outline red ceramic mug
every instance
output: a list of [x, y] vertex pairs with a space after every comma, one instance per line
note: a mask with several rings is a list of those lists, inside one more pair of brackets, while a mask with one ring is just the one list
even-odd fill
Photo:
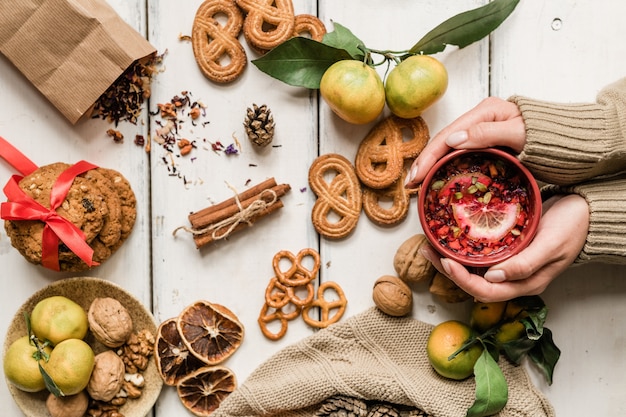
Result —
[[418, 199], [418, 212], [422, 228], [431, 245], [443, 256], [454, 260], [468, 267], [490, 267], [518, 253], [529, 245], [535, 234], [541, 216], [542, 206], [539, 188], [531, 173], [514, 156], [503, 150], [494, 147], [476, 150], [456, 150], [447, 154], [436, 163], [424, 178]]

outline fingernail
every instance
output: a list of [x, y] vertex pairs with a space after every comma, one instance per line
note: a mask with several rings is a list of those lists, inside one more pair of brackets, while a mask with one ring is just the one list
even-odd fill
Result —
[[446, 258], [441, 258], [440, 261], [442, 266], [444, 270], [447, 275], [451, 275], [451, 271], [449, 263], [450, 261]]
[[491, 282], [497, 283], [502, 282], [506, 280], [505, 272], [502, 270], [488, 270], [484, 275], [484, 279]]
[[468, 139], [468, 135], [467, 131], [458, 131], [449, 135], [446, 139], [446, 144], [450, 147], [454, 148], [464, 143]]
[[404, 184], [406, 186], [411, 183], [411, 182], [415, 177], [417, 175], [418, 167], [417, 165], [413, 165], [410, 170], [408, 175], [407, 175], [405, 179]]

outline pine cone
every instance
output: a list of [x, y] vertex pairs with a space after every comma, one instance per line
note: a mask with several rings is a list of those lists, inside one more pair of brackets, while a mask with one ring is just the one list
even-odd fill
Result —
[[413, 408], [406, 411], [400, 413], [401, 417], [432, 417], [427, 413], [417, 408]]
[[273, 140], [275, 124], [270, 110], [266, 105], [258, 106], [254, 103], [252, 109], [247, 107], [247, 113], [244, 125], [247, 135], [253, 143], [259, 146], [266, 146]]
[[367, 415], [367, 417], [400, 417], [399, 411], [393, 406], [389, 404], [383, 403], [376, 403], [371, 406]]
[[338, 395], [337, 396], [329, 397], [322, 405], [316, 414], [317, 416], [324, 417], [366, 417], [367, 413], [367, 406], [365, 402], [357, 398]]

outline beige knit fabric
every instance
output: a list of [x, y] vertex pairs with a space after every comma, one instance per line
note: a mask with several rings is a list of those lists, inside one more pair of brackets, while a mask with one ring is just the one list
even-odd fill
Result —
[[598, 94], [597, 103], [581, 104], [549, 103], [518, 96], [514, 96], [508, 99], [519, 106], [526, 126], [527, 143], [518, 158], [528, 167], [538, 180], [553, 184], [570, 185], [591, 179], [598, 176], [614, 174], [626, 170], [626, 77], [606, 87]]
[[[280, 351], [257, 368], [241, 386], [227, 398], [213, 415], [214, 417], [243, 416], [314, 416], [323, 401], [334, 395], [343, 395], [369, 400], [376, 400], [417, 407], [436, 417], [463, 417], [474, 401], [475, 383], [473, 377], [463, 381], [448, 380], [435, 373], [428, 362], [425, 349], [431, 325], [409, 318], [390, 317], [373, 307], [364, 312], [331, 326]], [[531, 417], [554, 416], [554, 410], [543, 395], [532, 385], [524, 368], [502, 360], [500, 364], [509, 385], [509, 401], [499, 416]]]

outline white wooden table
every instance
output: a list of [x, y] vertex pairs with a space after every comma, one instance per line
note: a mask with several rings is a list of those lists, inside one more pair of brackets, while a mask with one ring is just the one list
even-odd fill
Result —
[[[138, 199], [138, 219], [130, 239], [108, 262], [85, 275], [101, 277], [123, 286], [150, 307], [158, 323], [176, 315], [186, 306], [200, 298], [222, 304], [234, 311], [246, 328], [245, 340], [239, 351], [225, 363], [241, 381], [272, 353], [314, 332], [301, 321], [291, 321], [286, 337], [276, 342], [265, 339], [256, 325], [266, 285], [273, 274], [271, 260], [280, 249], [295, 252], [308, 246], [320, 250], [322, 263], [320, 281], [335, 280], [342, 286], [349, 301], [347, 317], [371, 307], [371, 285], [381, 275], [394, 273], [392, 259], [399, 244], [420, 230], [415, 208], [405, 222], [393, 228], [377, 228], [363, 214], [354, 233], [343, 241], [328, 241], [315, 234], [309, 216], [315, 198], [307, 184], [308, 165], [319, 155], [335, 151], [353, 160], [358, 144], [372, 125], [352, 126], [335, 117], [314, 92], [288, 86], [265, 75], [250, 64], [239, 80], [227, 86], [210, 83], [198, 70], [190, 44], [178, 38], [191, 33], [192, 21], [201, 0], [169, 1], [110, 0], [111, 4], [130, 25], [146, 36], [159, 52], [167, 51], [162, 72], [154, 80], [150, 111], [185, 90], [207, 105], [206, 126], [188, 127], [190, 139], [220, 141], [227, 146], [237, 138], [243, 147], [238, 155], [215, 154], [208, 145], [194, 150], [192, 158], [176, 158], [177, 169], [187, 180], [169, 175], [163, 160], [166, 151], [153, 142], [150, 154], [132, 142], [136, 134], [154, 134], [156, 123], [146, 110], [139, 125], [120, 124], [126, 139], [118, 145], [104, 134], [111, 125], [96, 119], [72, 127], [4, 58], [0, 59], [0, 133], [38, 164], [84, 160], [121, 171], [130, 181]], [[522, 1], [512, 15], [491, 37], [461, 50], [450, 48], [437, 56], [449, 70], [450, 84], [445, 97], [423, 115], [433, 134], [488, 95], [505, 96], [521, 94], [554, 101], [591, 101], [602, 86], [624, 75], [626, 48], [625, 3], [607, 0]], [[570, 270], [553, 283], [543, 296], [550, 309], [547, 326], [551, 328], [562, 354], [551, 386], [530, 366], [530, 374], [561, 416], [597, 415], [614, 416], [626, 415], [626, 319], [626, 269], [595, 264]], [[349, 28], [369, 46], [378, 49], [408, 49], [429, 30], [452, 15], [482, 5], [485, 0], [392, 0], [385, 2], [370, 0], [317, 1], [294, 0], [296, 13], [316, 13], [330, 29], [334, 20]], [[283, 199], [285, 208], [224, 242], [197, 250], [189, 234], [171, 235], [176, 226], [187, 225], [187, 214], [234, 196], [232, 188], [241, 191], [270, 177], [293, 188]], [[16, 309], [35, 291], [55, 281], [74, 274], [59, 274], [27, 263], [11, 245], [2, 227], [0, 231], [0, 285], [0, 334], [4, 334]], [[273, 146], [256, 150], [245, 136], [242, 125], [246, 109], [254, 103], [269, 105], [277, 125]], [[434, 324], [449, 318], [466, 318], [468, 304], [445, 304], [432, 297], [424, 286], [415, 286], [414, 317]], [[174, 390], [165, 386], [156, 405], [154, 415], [187, 416]], [[5, 384], [0, 384], [1, 415], [20, 416]], [[4, 184], [14, 172], [7, 163], [0, 162], [0, 183]], [[249, 60], [258, 57], [246, 47]]]

